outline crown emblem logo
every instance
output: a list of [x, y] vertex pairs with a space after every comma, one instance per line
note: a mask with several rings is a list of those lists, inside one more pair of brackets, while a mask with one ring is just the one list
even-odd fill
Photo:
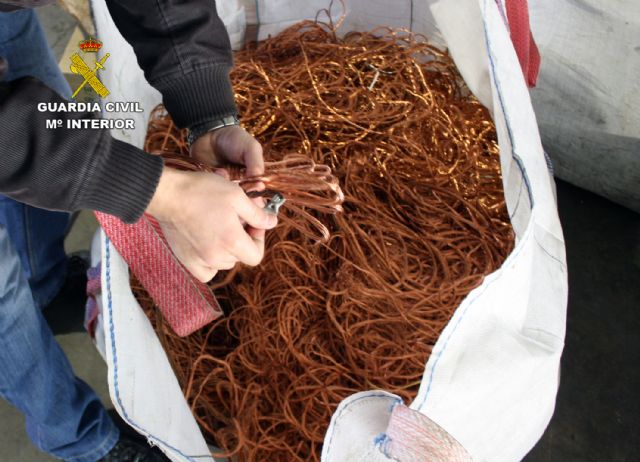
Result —
[[90, 67], [91, 61], [88, 65], [83, 59], [77, 51], [70, 58], [71, 62], [70, 69], [72, 73], [80, 75], [84, 79], [78, 87], [73, 94], [72, 98], [76, 97], [80, 91], [87, 83], [100, 97], [104, 98], [109, 95], [109, 91], [99, 79], [98, 72], [105, 70], [104, 64], [111, 54], [105, 53], [100, 59], [97, 53], [102, 47], [102, 42], [91, 37], [87, 40], [79, 41], [79, 47], [82, 52], [87, 53], [96, 53], [95, 58], [95, 65], [93, 69]]
[[79, 42], [79, 49], [85, 53], [97, 53], [102, 47], [102, 42], [91, 37], [89, 39], [85, 40]]

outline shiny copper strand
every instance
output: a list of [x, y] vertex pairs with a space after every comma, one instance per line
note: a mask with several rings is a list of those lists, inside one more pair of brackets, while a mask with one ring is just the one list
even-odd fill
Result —
[[185, 131], [178, 131], [163, 106], [159, 105], [151, 114], [145, 148], [148, 152], [163, 156], [167, 166], [183, 170], [203, 171], [220, 173], [225, 172], [229, 179], [236, 182], [247, 191], [256, 190], [257, 184], [262, 183], [270, 191], [277, 191], [284, 195], [286, 208], [293, 209], [296, 215], [304, 214], [308, 220], [294, 223], [302, 234], [319, 242], [327, 242], [329, 238], [329, 230], [320, 220], [310, 215], [309, 212], [332, 213], [341, 212], [344, 195], [337, 180], [327, 165], [318, 165], [308, 156], [298, 154], [286, 155], [281, 160], [265, 161], [265, 175], [257, 177], [245, 177], [244, 168], [232, 165], [224, 165], [217, 168], [200, 162], [190, 157]]
[[[186, 338], [177, 338], [165, 324], [140, 287], [135, 291], [152, 318], [190, 405], [205, 435], [239, 461], [319, 461], [323, 437], [335, 408], [344, 397], [361, 390], [382, 389], [399, 394], [408, 404], [415, 397], [433, 345], [462, 299], [505, 260], [513, 245], [513, 234], [505, 209], [495, 128], [487, 111], [466, 89], [449, 56], [415, 35], [384, 29], [369, 33], [352, 33], [338, 40], [329, 26], [305, 22], [237, 54], [232, 77], [244, 126], [262, 142], [269, 162], [281, 162], [284, 153], [295, 153], [331, 167], [344, 192], [344, 212], [326, 216], [322, 210], [305, 210], [309, 203], [286, 210], [277, 229], [268, 233], [264, 262], [256, 268], [243, 268], [217, 285], [216, 295], [229, 310], [228, 315]], [[148, 144], [176, 154], [187, 154], [184, 133], [167, 128], [167, 118], [150, 122]], [[331, 236], [322, 244], [306, 233], [310, 216], [327, 224]]]

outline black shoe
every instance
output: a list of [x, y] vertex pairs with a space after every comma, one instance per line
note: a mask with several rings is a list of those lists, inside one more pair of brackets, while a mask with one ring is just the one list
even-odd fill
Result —
[[168, 462], [171, 461], [156, 448], [151, 448], [141, 436], [135, 437], [127, 433], [121, 433], [119, 440], [109, 453], [100, 460], [100, 462]]
[[66, 279], [61, 289], [52, 301], [43, 309], [43, 313], [54, 334], [61, 334], [73, 332], [80, 332], [84, 331], [83, 325], [86, 300], [86, 291], [87, 277], [86, 273], [88, 266], [87, 260], [78, 255], [69, 257], [68, 263]]

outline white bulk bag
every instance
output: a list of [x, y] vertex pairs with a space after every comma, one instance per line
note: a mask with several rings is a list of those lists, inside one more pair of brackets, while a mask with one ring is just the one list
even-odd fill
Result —
[[[559, 376], [559, 362], [564, 340], [567, 293], [567, 278], [564, 243], [556, 208], [552, 179], [546, 164], [529, 95], [504, 20], [503, 5], [495, 0], [345, 0], [347, 15], [343, 30], [369, 30], [380, 25], [403, 27], [421, 33], [448, 47], [468, 86], [491, 111], [497, 128], [506, 201], [517, 239], [515, 248], [500, 269], [485, 278], [484, 283], [465, 298], [438, 340], [427, 363], [418, 395], [408, 406], [442, 427], [478, 461], [515, 461], [521, 459], [540, 438], [553, 412]], [[131, 292], [127, 266], [106, 237], [102, 237], [102, 277], [105, 337], [111, 398], [123, 418], [176, 461], [213, 460], [188, 407], [158, 339]], [[324, 462], [389, 460], [382, 451], [380, 434], [385, 432], [396, 397], [381, 390], [364, 391], [344, 400], [333, 417], [322, 448]], [[93, 0], [98, 36], [111, 56], [109, 69], [100, 76], [116, 101], [142, 101], [145, 114], [130, 114], [137, 121], [135, 130], [114, 135], [142, 147], [149, 112], [160, 100], [160, 95], [146, 83], [130, 46], [122, 39], [109, 16], [103, 0]], [[242, 47], [241, 36], [264, 38], [299, 20], [315, 18], [318, 10], [328, 7], [328, 0], [297, 2], [290, 0], [219, 0], [219, 11], [234, 36], [234, 48]]]
[[599, 194], [640, 213], [640, 52], [640, 5], [637, 0], [592, 0], [577, 2], [559, 2], [555, 0], [534, 0], [530, 2], [532, 28], [543, 58], [537, 87], [531, 92], [545, 148], [553, 161], [556, 175], [569, 182]]

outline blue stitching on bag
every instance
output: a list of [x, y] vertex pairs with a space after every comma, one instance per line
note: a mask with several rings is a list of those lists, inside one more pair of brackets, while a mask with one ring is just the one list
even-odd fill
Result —
[[[384, 397], [385, 398], [394, 398], [387, 393], [379, 393], [373, 392], [373, 393], [362, 396], [352, 401], [343, 407], [337, 415], [336, 414], [334, 422], [338, 422], [341, 415], [345, 412], [347, 408], [360, 401], [364, 399]], [[334, 437], [335, 431], [336, 426], [334, 425], [326, 447], [329, 447], [329, 451], [331, 451], [331, 445]], [[374, 440], [374, 444], [376, 442], [376, 438], [380, 436], [379, 434]], [[398, 397], [394, 399], [398, 402]]]
[[[108, 303], [109, 319], [109, 330], [111, 338], [114, 374], [113, 375], [116, 400], [121, 410], [126, 421], [150, 436], [152, 434], [130, 418], [124, 407], [120, 397], [119, 386], [117, 352], [115, 342], [115, 326], [113, 320], [113, 310], [112, 301], [110, 263], [110, 239], [105, 234], [106, 287]], [[153, 437], [154, 440], [163, 444], [168, 448], [192, 462], [197, 462], [194, 458], [183, 453], [183, 452], [162, 440]]]
[[540, 243], [535, 235], [535, 231], [533, 237], [537, 245], [541, 248], [543, 252], [553, 260], [557, 262], [563, 269], [566, 269], [566, 264], [559, 259], [553, 255]]
[[496, 5], [500, 14], [501, 15], [505, 25], [509, 30], [509, 25], [508, 20], [506, 14], [506, 12], [504, 11], [502, 2], [499, 0], [495, 0]]
[[[504, 115], [508, 134], [512, 150], [512, 157], [516, 162], [521, 172], [526, 185], [530, 201], [531, 208], [535, 207], [531, 190], [530, 181], [524, 168], [522, 159], [516, 153], [514, 138], [509, 117], [504, 103], [500, 80], [496, 73], [495, 58], [492, 52], [491, 41], [487, 32], [487, 26], [486, 19], [483, 15], [483, 21], [485, 28], [485, 39], [489, 61], [493, 72], [497, 93], [498, 99]], [[546, 254], [555, 261], [565, 270], [567, 265], [550, 253], [537, 239], [534, 230], [533, 238], [536, 243], [543, 251]], [[549, 156], [543, 148], [543, 153], [547, 166], [552, 173], [553, 169]], [[484, 6], [486, 11], [488, 0], [484, 0]], [[502, 13], [501, 5], [497, 7]], [[515, 208], [514, 213], [515, 216]]]
[[[512, 153], [512, 158], [516, 163], [520, 170], [527, 188], [528, 195], [530, 200], [531, 208], [535, 205], [532, 194], [530, 181], [524, 168], [524, 164], [521, 158], [516, 153], [516, 146], [514, 141], [514, 137], [508, 113], [503, 98], [502, 86], [496, 72], [496, 68], [490, 40], [487, 31], [487, 24], [485, 19], [483, 16], [483, 21], [485, 28], [485, 39], [489, 61], [493, 74], [499, 103], [505, 118], [506, 126]], [[484, 0], [485, 10], [486, 10], [487, 0]]]
[[373, 442], [375, 447], [376, 447], [383, 453], [385, 457], [390, 458], [389, 451], [389, 447], [391, 440], [389, 436], [385, 433], [381, 433], [375, 437]]
[[[502, 274], [507, 268], [506, 266], [501, 269], [500, 275], [496, 275], [494, 279], [484, 286], [482, 290], [476, 293], [474, 297], [469, 302], [447, 338], [442, 348], [438, 353], [435, 360], [429, 376], [429, 382], [423, 400], [418, 406], [418, 410], [421, 410], [426, 403], [433, 383], [433, 380], [437, 366], [442, 355], [446, 349], [450, 340], [468, 311], [478, 298], [491, 286], [497, 281], [500, 280]], [[533, 227], [522, 241], [518, 250], [510, 255], [509, 258], [511, 261], [509, 267], [511, 267], [513, 262], [525, 246], [524, 245], [533, 233]]]
[[520, 204], [520, 200], [522, 196], [522, 184], [521, 182], [518, 194], [518, 197], [512, 213], [509, 216], [510, 220], [514, 218]]
[[[498, 99], [504, 116], [512, 152], [512, 156], [519, 168], [523, 177], [529, 197], [531, 206], [533, 209], [534, 203], [529, 179], [524, 169], [522, 159], [517, 155], [510, 120], [503, 99], [500, 81], [497, 75], [491, 44], [487, 31], [487, 26], [486, 19], [483, 15], [483, 20], [485, 31], [485, 39], [489, 61], [493, 73]], [[489, 283], [469, 302], [447, 338], [442, 348], [438, 353], [433, 366], [430, 372], [428, 386], [422, 401], [417, 408], [421, 410], [426, 403], [432, 386], [435, 373], [438, 364], [451, 339], [457, 328], [474, 302], [494, 283], [501, 278], [498, 274], [495, 279]], [[517, 252], [508, 257], [513, 261], [524, 247], [524, 238]], [[533, 227], [527, 237], [534, 235], [534, 241], [540, 245], [535, 238]], [[484, 8], [487, 9], [487, 0], [484, 0]], [[554, 260], [560, 261], [553, 257]]]

